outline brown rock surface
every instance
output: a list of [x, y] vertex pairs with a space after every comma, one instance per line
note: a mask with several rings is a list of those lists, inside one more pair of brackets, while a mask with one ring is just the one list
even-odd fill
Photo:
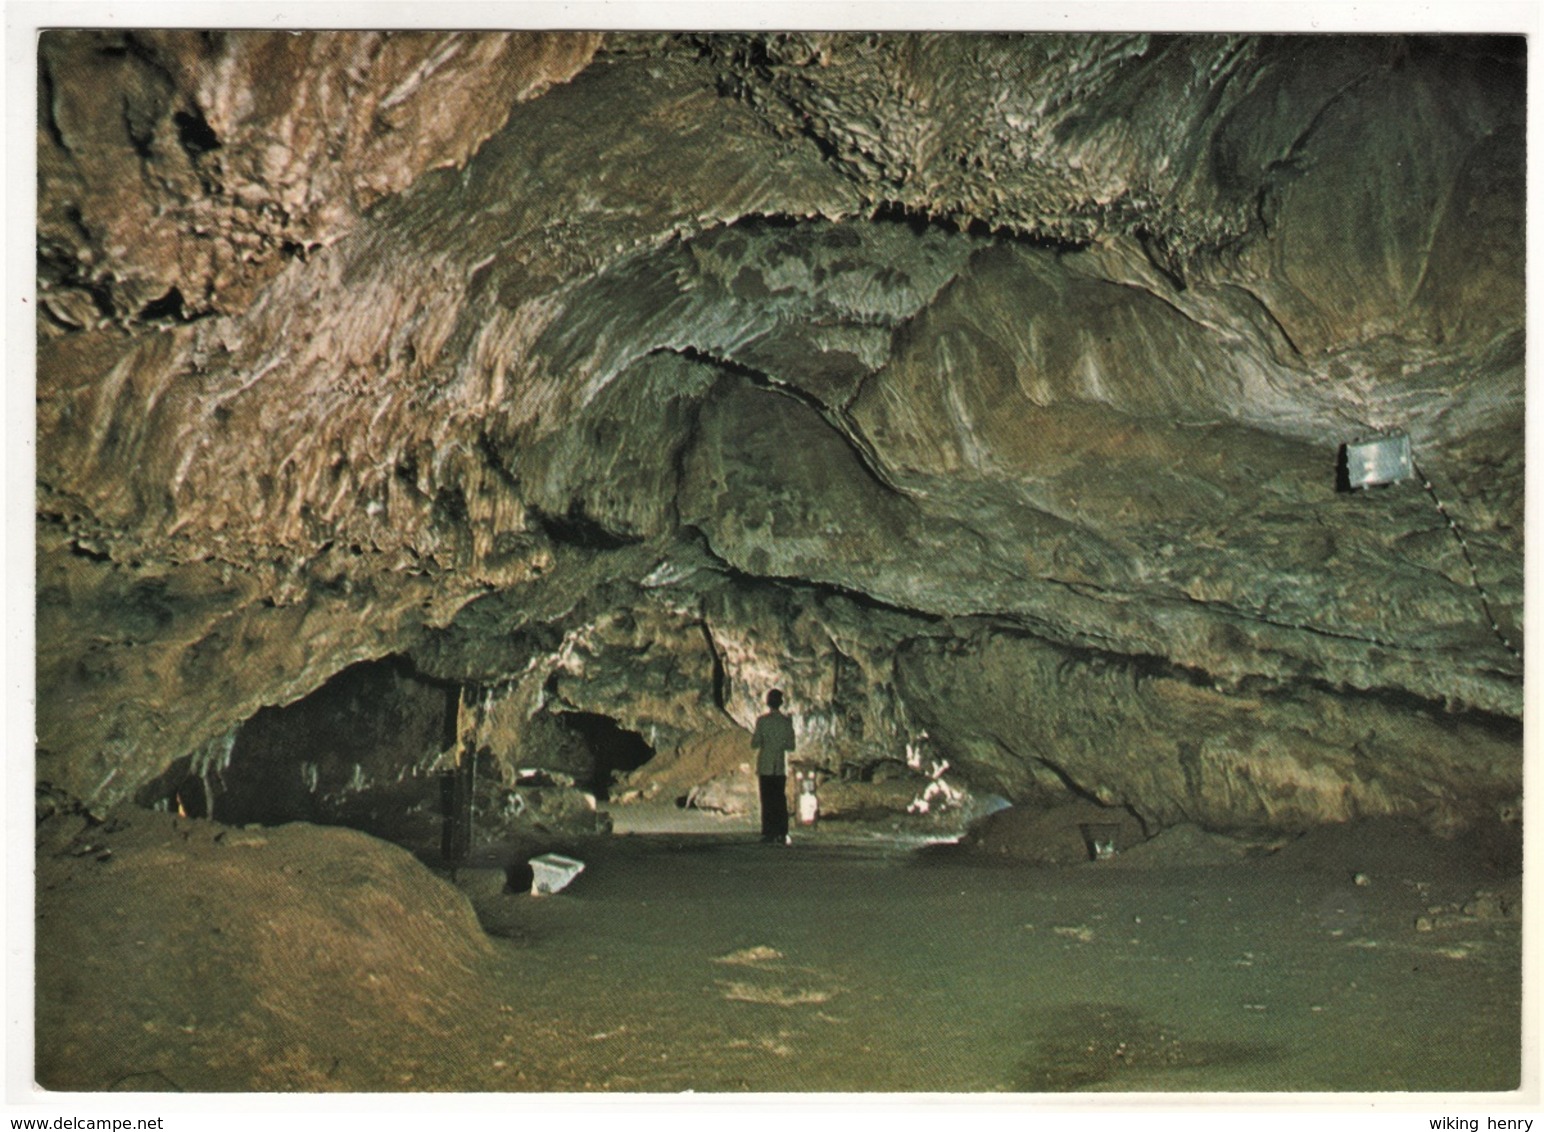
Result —
[[[267, 708], [284, 710], [355, 662], [402, 656], [430, 679], [486, 695], [481, 741], [505, 775], [564, 742], [562, 712], [604, 716], [660, 752], [751, 722], [768, 687], [786, 686], [811, 760], [827, 767], [901, 759], [920, 738], [970, 788], [1044, 801], [1078, 791], [1166, 821], [1279, 826], [1399, 813], [1439, 828], [1488, 823], [1520, 793], [1523, 445], [1522, 54], [1513, 40], [1403, 37], [410, 35], [59, 31], [40, 44], [38, 464], [39, 778], [102, 812]], [[1334, 491], [1335, 448], [1360, 432], [1406, 429], [1424, 480], [1358, 495]]]
[[360, 32], [143, 31], [45, 31], [39, 46], [39, 225], [43, 331], [186, 321], [214, 313], [239, 313], [287, 260], [302, 260], [345, 237], [373, 203], [402, 191], [428, 169], [461, 164], [504, 122], [511, 105], [568, 79], [588, 62], [600, 37], [534, 33]]

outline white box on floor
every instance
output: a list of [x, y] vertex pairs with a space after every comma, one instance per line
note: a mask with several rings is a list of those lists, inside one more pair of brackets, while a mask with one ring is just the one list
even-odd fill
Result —
[[529, 863], [533, 871], [531, 895], [544, 895], [558, 892], [568, 885], [586, 867], [583, 862], [555, 853], [549, 853], [531, 859]]

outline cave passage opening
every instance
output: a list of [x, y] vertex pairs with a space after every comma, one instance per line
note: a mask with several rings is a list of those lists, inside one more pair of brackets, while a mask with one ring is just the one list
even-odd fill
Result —
[[421, 675], [405, 657], [393, 656], [347, 666], [305, 697], [289, 704], [264, 706], [225, 735], [178, 759], [137, 794], [138, 805], [236, 825], [279, 825], [295, 821], [347, 826], [409, 847], [433, 838], [439, 822], [436, 767], [456, 740], [458, 686]]
[[563, 727], [579, 740], [589, 755], [591, 768], [589, 780], [583, 784], [599, 801], [609, 801], [611, 788], [617, 776], [629, 773], [642, 767], [654, 757], [655, 750], [640, 733], [624, 728], [611, 716], [583, 711], [565, 711], [558, 718]]

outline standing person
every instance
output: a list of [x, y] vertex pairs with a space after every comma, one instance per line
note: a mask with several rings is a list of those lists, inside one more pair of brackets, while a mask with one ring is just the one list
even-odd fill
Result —
[[780, 690], [774, 689], [767, 694], [766, 702], [770, 710], [758, 718], [752, 738], [752, 747], [758, 751], [757, 771], [760, 784], [761, 838], [764, 843], [790, 844], [787, 796], [787, 756], [796, 746], [792, 719], [780, 711], [784, 698]]

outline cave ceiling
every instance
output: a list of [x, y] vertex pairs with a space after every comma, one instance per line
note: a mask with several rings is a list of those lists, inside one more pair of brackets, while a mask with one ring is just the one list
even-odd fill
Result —
[[[56, 32], [40, 37], [38, 121], [37, 597], [39, 778], [91, 806], [107, 806], [264, 707], [294, 702], [358, 661], [401, 655], [431, 678], [505, 689], [530, 717], [551, 700], [672, 742], [752, 718], [767, 687], [788, 687], [810, 743], [841, 759], [892, 754], [925, 729], [970, 780], [1012, 796], [1049, 777], [1150, 816], [1255, 825], [1397, 812], [1468, 821], [1521, 790], [1523, 530], [1525, 60], [1520, 39], [1392, 36]], [[1336, 491], [1337, 446], [1386, 429], [1411, 437], [1416, 479], [1366, 492]]]

